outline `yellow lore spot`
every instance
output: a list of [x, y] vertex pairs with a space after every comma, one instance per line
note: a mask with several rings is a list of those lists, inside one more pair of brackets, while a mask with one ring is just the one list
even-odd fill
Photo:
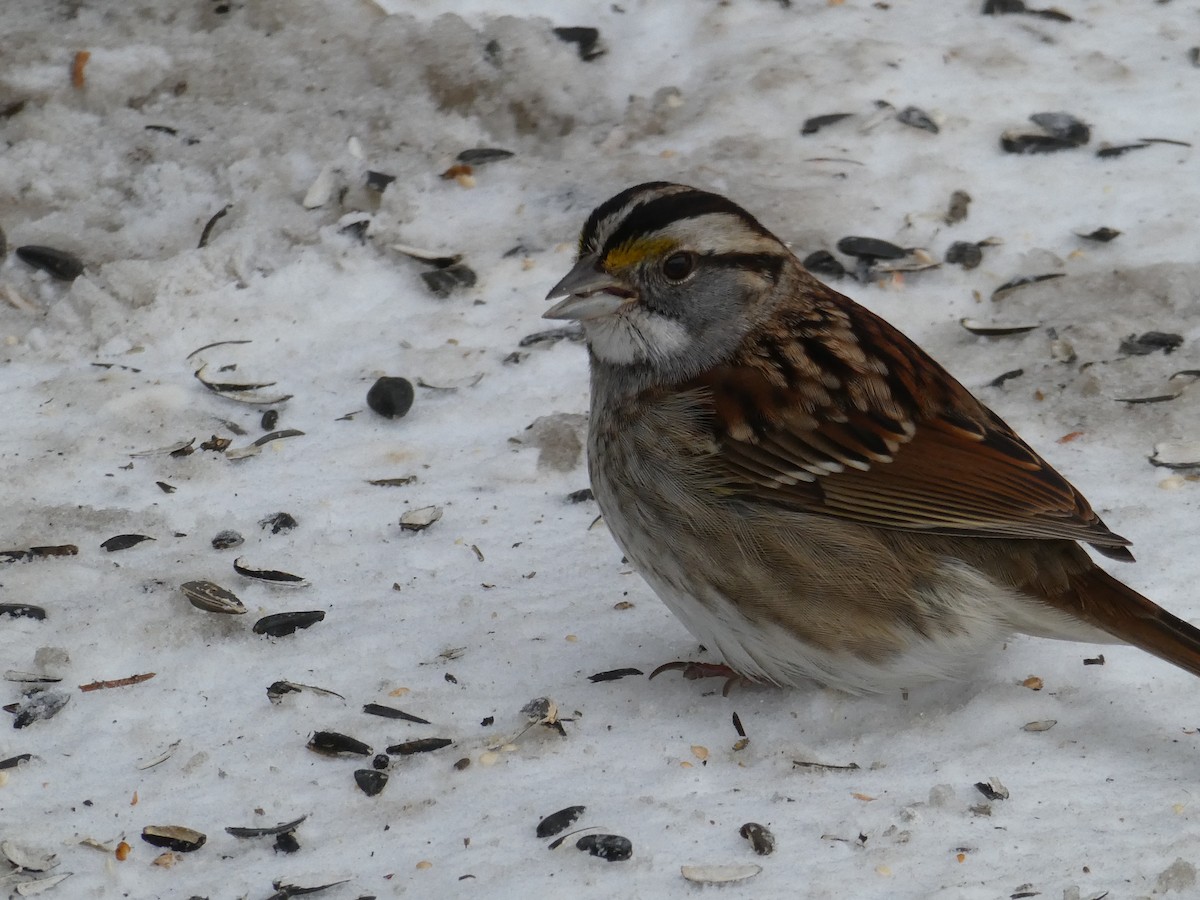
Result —
[[607, 254], [603, 262], [604, 269], [610, 273], [631, 268], [647, 259], [664, 256], [676, 247], [677, 243], [669, 238], [649, 238], [647, 239], [634, 239], [615, 248]]

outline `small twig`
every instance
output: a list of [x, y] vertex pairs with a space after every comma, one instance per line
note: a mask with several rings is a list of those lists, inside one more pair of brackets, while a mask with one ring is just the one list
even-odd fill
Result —
[[152, 672], [129, 676], [117, 680], [97, 681], [79, 686], [81, 691], [85, 692], [134, 685], [148, 680], [155, 677], [156, 673]]

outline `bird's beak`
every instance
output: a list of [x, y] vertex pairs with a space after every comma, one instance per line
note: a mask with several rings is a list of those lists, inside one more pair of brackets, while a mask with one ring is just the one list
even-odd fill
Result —
[[547, 295], [547, 300], [560, 300], [543, 314], [544, 318], [582, 321], [612, 315], [637, 298], [635, 293], [620, 279], [602, 270], [594, 256], [589, 255], [581, 258], [573, 268]]

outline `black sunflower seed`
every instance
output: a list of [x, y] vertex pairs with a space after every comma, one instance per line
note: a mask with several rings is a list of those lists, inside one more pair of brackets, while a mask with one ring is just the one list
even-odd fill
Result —
[[156, 539], [146, 535], [136, 534], [120, 534], [112, 537], [102, 542], [101, 548], [109, 552], [113, 552], [127, 549], [145, 541], [152, 541]]
[[366, 402], [373, 411], [389, 419], [401, 418], [411, 409], [414, 398], [414, 389], [412, 383], [405, 378], [396, 376], [383, 376], [376, 380], [367, 393]]
[[325, 618], [325, 611], [299, 611], [270, 614], [259, 619], [253, 627], [253, 633], [274, 637], [280, 637], [293, 634], [296, 630], [305, 629]]
[[364, 704], [362, 711], [367, 714], [374, 715], [386, 718], [397, 719], [412, 722], [418, 724], [431, 724], [428, 720], [405, 712], [401, 710], [375, 703]]
[[373, 752], [370, 746], [361, 741], [341, 733], [329, 731], [316, 731], [308, 741], [307, 748], [316, 752], [329, 756], [352, 755], [372, 756]]
[[490, 163], [510, 158], [514, 155], [513, 151], [496, 148], [475, 148], [462, 151], [456, 156], [456, 162], [477, 167]]
[[847, 273], [842, 263], [826, 250], [817, 250], [805, 257], [802, 263], [805, 268], [813, 274], [836, 278], [841, 278]]
[[552, 32], [561, 40], [567, 43], [575, 44], [581, 60], [590, 61], [604, 54], [606, 50], [600, 42], [598, 28], [583, 26], [579, 27], [555, 27]]
[[368, 796], [376, 796], [383, 790], [389, 779], [388, 773], [374, 769], [359, 769], [354, 772], [355, 781], [359, 788]]
[[746, 822], [739, 830], [740, 835], [750, 841], [752, 848], [757, 855], [769, 855], [775, 850], [775, 838], [772, 832], [767, 827], [755, 822]]
[[896, 119], [903, 124], [935, 134], [939, 134], [939, 127], [926, 112], [915, 106], [908, 106], [896, 115]]
[[0, 603], [0, 616], [7, 615], [16, 618], [28, 618], [36, 620], [44, 620], [46, 617], [46, 612], [44, 608], [32, 604], [16, 603]]
[[45, 271], [55, 279], [66, 281], [72, 281], [82, 274], [84, 267], [82, 261], [71, 253], [50, 247], [35, 245], [28, 245], [16, 248], [15, 253], [25, 263], [35, 268]]
[[437, 750], [451, 745], [453, 741], [448, 738], [421, 738], [386, 747], [386, 753], [393, 755], [409, 755]]
[[144, 827], [141, 835], [143, 840], [155, 846], [162, 847], [178, 852], [192, 852], [203, 846], [206, 841], [206, 835], [196, 830], [180, 826], [163, 826], [153, 825]]
[[1078, 234], [1077, 236], [1083, 239], [1092, 241], [1108, 243], [1121, 235], [1122, 231], [1105, 226], [1086, 234]]
[[628, 667], [596, 673], [588, 677], [590, 682], [599, 683], [618, 680], [626, 677], [645, 674], [639, 668]]
[[1150, 331], [1137, 336], [1131, 335], [1121, 341], [1119, 349], [1121, 353], [1136, 356], [1148, 355], [1157, 351], [1162, 350], [1165, 354], [1169, 354], [1180, 347], [1185, 339], [1179, 334]]
[[801, 129], [801, 135], [807, 135], [814, 134], [825, 127], [836, 123], [852, 116], [852, 113], [834, 113], [820, 115], [808, 118], [803, 123]]
[[441, 298], [449, 297], [452, 293], [461, 287], [471, 287], [476, 283], [477, 279], [475, 272], [464, 264], [457, 263], [446, 267], [421, 273], [421, 278], [432, 293]]
[[540, 821], [536, 829], [537, 838], [545, 838], [554, 836], [565, 830], [578, 820], [585, 810], [585, 806], [580, 805], [567, 807], [547, 816]]
[[627, 838], [619, 835], [607, 834], [591, 834], [580, 838], [576, 845], [577, 849], [589, 852], [592, 855], [608, 861], [622, 861], [630, 859], [632, 855], [632, 842]]
[[905, 249], [887, 241], [870, 237], [848, 236], [838, 241], [837, 248], [841, 253], [859, 258], [872, 259], [898, 259], [903, 257], [908, 253]]
[[380, 172], [368, 170], [366, 174], [366, 184], [367, 188], [378, 193], [383, 193], [390, 184], [396, 181], [396, 176]]
[[978, 243], [958, 241], [951, 244], [946, 251], [945, 260], [948, 264], [957, 264], [968, 270], [977, 267], [982, 260], [982, 250]]

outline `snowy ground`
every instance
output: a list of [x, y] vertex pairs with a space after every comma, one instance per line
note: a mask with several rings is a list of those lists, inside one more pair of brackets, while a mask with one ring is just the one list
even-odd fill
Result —
[[[696, 644], [622, 561], [591, 503], [566, 500], [588, 482], [572, 417], [527, 431], [538, 417], [586, 413], [586, 359], [578, 343], [518, 344], [542, 329], [545, 292], [569, 267], [575, 233], [594, 204], [637, 180], [674, 179], [729, 193], [806, 255], [851, 234], [878, 237], [942, 257], [951, 242], [999, 239], [973, 271], [953, 265], [872, 284], [837, 283], [922, 343], [1079, 485], [1140, 558], [1120, 575], [1185, 618], [1200, 619], [1199, 481], [1147, 464], [1155, 442], [1200, 438], [1200, 387], [1169, 402], [1128, 405], [1115, 398], [1162, 394], [1172, 372], [1200, 368], [1200, 266], [1196, 258], [1198, 15], [1191, 3], [1060, 0], [1071, 23], [1031, 15], [981, 16], [981, 0], [936, 3], [715, 0], [471, 0], [123, 4], [7, 0], [0, 27], [0, 218], [10, 249], [0, 266], [1, 549], [77, 544], [78, 555], [0, 564], [0, 602], [42, 606], [46, 619], [0, 617], [0, 668], [62, 677], [43, 698], [70, 697], [57, 716], [0, 732], [0, 759], [32, 757], [0, 773], [0, 840], [56, 867], [6, 876], [1, 889], [72, 872], [47, 897], [271, 897], [274, 880], [307, 887], [348, 879], [317, 897], [691, 897], [681, 865], [762, 865], [761, 874], [721, 896], [899, 898], [1128, 897], [1194, 889], [1200, 838], [1197, 685], [1191, 677], [1136, 651], [1019, 639], [1000, 649], [968, 681], [890, 698], [744, 688], [729, 695], [675, 677], [589, 682], [594, 673], [697, 656]], [[239, 460], [216, 451], [131, 455], [217, 435], [241, 449], [263, 435], [262, 410], [207, 391], [193, 374], [203, 360], [217, 382], [277, 382], [279, 428], [303, 431]], [[354, 782], [371, 758], [327, 758], [305, 746], [322, 729], [350, 734], [375, 750], [420, 737], [452, 738], [452, 747], [391, 759], [386, 789], [370, 798]], [[542, 815], [584, 804], [577, 824], [630, 838], [632, 859], [611, 863], [534, 835]], [[1043, 156], [1001, 153], [1003, 131], [1037, 131], [1028, 115], [1061, 111], [1092, 125], [1087, 146]], [[397, 243], [463, 256], [478, 282], [439, 299]], [[366, 389], [383, 373], [422, 381], [409, 415], [389, 422], [365, 408]], [[76, 253], [86, 268], [73, 283], [50, 279], [13, 255], [24, 244]], [[236, 592], [249, 614], [229, 617], [193, 608], [179, 586], [199, 579]], [[153, 825], [185, 825], [208, 835], [199, 851], [166, 855], [140, 838]], [[252, 633], [262, 614], [325, 610], [325, 620], [285, 638]], [[305, 815], [292, 855], [224, 828], [273, 825]], [[439, 178], [462, 149], [513, 150], [460, 181]], [[1120, 340], [1151, 330], [1183, 335], [1176, 352], [1128, 356]], [[587, 62], [552, 26], [597, 26], [606, 53]], [[234, 561], [303, 575], [312, 585], [285, 590], [234, 573]], [[539, 696], [556, 701], [563, 733], [527, 721], [521, 707]], [[1040, 325], [1022, 336], [974, 337], [958, 320]], [[737, 832], [749, 820], [770, 826], [778, 850], [760, 858]], [[401, 530], [400, 515], [433, 504], [444, 516], [421, 534]], [[364, 715], [363, 704], [384, 703], [430, 721], [425, 725]], [[910, 104], [930, 115], [939, 134], [895, 121]], [[844, 111], [856, 116], [801, 137], [804, 119]], [[943, 221], [953, 190], [972, 196], [965, 221]], [[266, 688], [281, 679], [338, 693], [303, 690], [270, 702]], [[991, 301], [1012, 277], [1065, 273]], [[100, 542], [129, 532], [155, 539], [111, 553]], [[84, 692], [78, 686], [148, 673], [145, 682]], [[299, 523], [278, 535], [258, 523], [281, 511]], [[365, 188], [367, 170], [396, 176], [382, 195]], [[988, 801], [974, 785], [995, 777], [1010, 796]], [[0, 685], [3, 704], [22, 702], [27, 682]], [[1109, 244], [1078, 238], [1104, 225], [1123, 233]], [[245, 536], [236, 550], [210, 544], [224, 528]], [[1097, 148], [1171, 138], [1113, 157]], [[364, 241], [342, 227], [370, 218]], [[229, 204], [200, 248], [203, 226]]]

